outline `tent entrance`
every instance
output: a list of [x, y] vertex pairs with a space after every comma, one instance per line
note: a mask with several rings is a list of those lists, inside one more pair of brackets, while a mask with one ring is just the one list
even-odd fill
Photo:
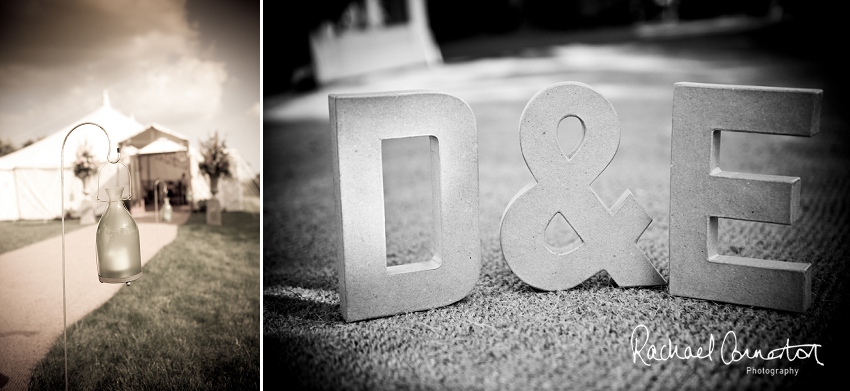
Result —
[[161, 193], [157, 196], [159, 204], [163, 203], [163, 188], [167, 188], [167, 193], [171, 204], [175, 206], [187, 205], [187, 197], [191, 182], [191, 164], [189, 156], [186, 151], [136, 155], [136, 166], [138, 170], [139, 185], [141, 189], [140, 196], [144, 201], [145, 209], [154, 210], [154, 196], [155, 186], [159, 179], [159, 188]]

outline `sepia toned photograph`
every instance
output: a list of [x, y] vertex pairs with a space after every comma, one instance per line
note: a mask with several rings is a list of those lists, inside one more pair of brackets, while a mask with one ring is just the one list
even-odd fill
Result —
[[261, 161], [260, 2], [172, 0], [118, 1], [96, 0], [40, 1], [2, 2], [0, 10], [0, 310], [0, 390], [255, 390], [261, 388], [260, 321], [260, 184]]

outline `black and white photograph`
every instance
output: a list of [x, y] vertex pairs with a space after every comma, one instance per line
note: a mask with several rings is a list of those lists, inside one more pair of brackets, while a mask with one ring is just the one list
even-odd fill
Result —
[[[293, 389], [354, 390], [756, 390], [841, 388], [847, 348], [848, 156], [847, 78], [839, 48], [846, 13], [823, 1], [578, 0], [416, 1], [328, 1], [293, 14], [265, 12], [264, 106], [263, 343], [264, 385], [280, 384]], [[287, 56], [276, 55], [289, 37]]]

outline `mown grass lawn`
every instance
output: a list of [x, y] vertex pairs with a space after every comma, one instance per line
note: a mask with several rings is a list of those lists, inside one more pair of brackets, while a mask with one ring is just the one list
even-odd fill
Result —
[[[260, 388], [260, 232], [258, 215], [245, 213], [224, 213], [221, 226], [206, 226], [204, 214], [194, 214], [179, 229], [177, 238], [151, 259], [144, 267], [144, 276], [129, 288], [124, 287], [104, 305], [68, 328], [68, 363], [70, 390], [255, 390]], [[30, 385], [31, 390], [64, 390], [64, 353], [61, 336], [47, 355], [34, 369]]]

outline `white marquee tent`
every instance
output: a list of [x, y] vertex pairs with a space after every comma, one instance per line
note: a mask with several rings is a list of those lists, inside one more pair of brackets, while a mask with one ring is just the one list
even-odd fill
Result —
[[[188, 138], [159, 124], [147, 125], [144, 131], [122, 142], [122, 150], [131, 151], [136, 167], [134, 171], [140, 187], [153, 188], [153, 182], [157, 179], [173, 183], [178, 181], [184, 173], [187, 174], [194, 206], [198, 207], [198, 201], [211, 198], [209, 178], [200, 172], [198, 163], [203, 160], [202, 153], [188, 144]], [[219, 191], [216, 197], [221, 203], [223, 209], [227, 211], [251, 210], [255, 209], [246, 198], [259, 197], [258, 191], [252, 191], [250, 184], [256, 176], [253, 170], [241, 157], [236, 149], [227, 150], [234, 168], [232, 178], [219, 178]], [[145, 145], [137, 149], [131, 145]]]
[[[140, 157], [146, 157], [153, 167], [163, 168], [163, 161], [182, 161], [182, 172], [189, 171], [189, 182], [195, 203], [211, 197], [207, 178], [198, 171], [198, 164], [201, 154], [189, 145], [189, 139], [158, 124], [144, 125], [112, 108], [105, 92], [103, 105], [91, 113], [26, 147], [0, 158], [0, 221], [17, 220], [47, 220], [62, 217], [60, 194], [60, 163], [64, 161], [65, 173], [65, 213], [75, 214], [85, 196], [82, 181], [73, 174], [73, 165], [77, 157], [77, 151], [84, 145], [89, 147], [99, 168], [106, 164], [108, 148], [113, 148], [111, 158], [115, 159], [115, 148], [121, 146], [121, 160], [129, 169], [133, 177], [134, 204], [143, 198], [144, 189], [140, 185]], [[250, 166], [239, 157], [238, 151], [230, 149], [231, 159], [236, 167], [234, 179], [220, 179], [218, 198], [226, 211], [246, 210], [245, 191], [255, 175]], [[116, 184], [127, 187], [128, 181], [123, 168], [116, 179], [116, 169], [108, 166], [102, 170], [101, 186]], [[109, 146], [103, 131], [92, 125], [82, 126], [69, 135], [64, 148], [64, 157], [60, 162], [60, 154], [65, 137], [74, 126], [86, 122], [92, 122], [102, 126], [109, 135]], [[94, 202], [97, 175], [88, 184], [89, 195]], [[95, 202], [97, 215], [105, 211], [105, 204]], [[142, 137], [157, 135], [156, 139], [145, 142]], [[255, 209], [252, 205], [248, 202], [248, 208]], [[101, 194], [101, 199], [106, 199], [105, 194]]]
[[[83, 198], [83, 183], [73, 174], [73, 167], [79, 148], [85, 144], [89, 146], [96, 162], [106, 162], [109, 148], [113, 149], [110, 157], [114, 159], [118, 155], [114, 152], [118, 142], [141, 130], [143, 125], [113, 109], [105, 96], [103, 106], [52, 134], [26, 147], [0, 158], [0, 207], [0, 220], [39, 220], [52, 219], [61, 217], [61, 201], [59, 197], [61, 181], [60, 166], [64, 161], [65, 173], [65, 210], [76, 210]], [[68, 132], [77, 125], [85, 122], [93, 122], [103, 127], [109, 136], [110, 146], [104, 132], [94, 126], [86, 125], [79, 128], [68, 136]], [[114, 170], [104, 169], [104, 175], [110, 177], [114, 174]], [[65, 140], [63, 159], [59, 160]], [[92, 194], [97, 182], [89, 187]]]

